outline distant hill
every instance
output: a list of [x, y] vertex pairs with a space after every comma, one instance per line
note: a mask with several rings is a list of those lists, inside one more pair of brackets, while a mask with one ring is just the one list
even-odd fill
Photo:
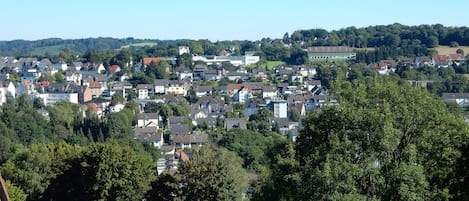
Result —
[[67, 48], [75, 52], [81, 53], [86, 51], [88, 49], [94, 49], [102, 51], [109, 50], [116, 50], [121, 48], [160, 44], [166, 43], [175, 41], [167, 41], [143, 39], [138, 39], [130, 38], [120, 39], [105, 37], [101, 37], [97, 38], [71, 39], [50, 38], [32, 41], [22, 40], [4, 41], [0, 41], [0, 55], [16, 56], [37, 55], [41, 56], [48, 55], [55, 55], [64, 49]]

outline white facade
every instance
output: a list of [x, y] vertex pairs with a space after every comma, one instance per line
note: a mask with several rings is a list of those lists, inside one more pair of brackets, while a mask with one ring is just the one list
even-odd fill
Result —
[[165, 93], [168, 94], [178, 95], [182, 95], [186, 96], [187, 92], [187, 91], [184, 86], [178, 85], [172, 85], [170, 86], [165, 89]]
[[73, 103], [78, 104], [78, 93], [45, 93], [41, 94], [34, 94], [33, 96], [37, 98], [41, 98], [43, 101], [45, 105], [55, 104], [56, 102], [63, 101], [69, 102]]
[[287, 101], [283, 100], [274, 100], [276, 101], [272, 101], [273, 107], [274, 117], [277, 118], [286, 118], [288, 117], [287, 112]]
[[245, 55], [247, 56], [193, 56], [193, 61], [202, 61], [210, 65], [211, 64], [220, 64], [224, 62], [230, 62], [231, 64], [235, 66], [246, 65], [255, 64], [259, 62], [260, 58], [259, 56]]
[[1, 87], [0, 88], [0, 105], [1, 105], [7, 102], [7, 94], [9, 94], [13, 97], [17, 96], [16, 95], [16, 89], [13, 83], [8, 81], [8, 83], [6, 83]]
[[137, 94], [138, 92], [138, 99], [148, 99], [149, 97], [148, 89], [144, 88], [142, 89], [138, 89]]
[[178, 47], [179, 53], [179, 55], [186, 54], [184, 53], [189, 54], [190, 52], [190, 48], [187, 46], [180, 46]]

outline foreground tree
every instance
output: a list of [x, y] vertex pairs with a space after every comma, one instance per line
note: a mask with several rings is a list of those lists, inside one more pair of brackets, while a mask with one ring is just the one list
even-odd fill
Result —
[[152, 165], [152, 161], [149, 157], [138, 155], [129, 147], [122, 147], [116, 143], [97, 143], [91, 145], [84, 151], [82, 155], [69, 162], [70, 168], [51, 182], [51, 186], [46, 193], [47, 200], [141, 200], [146, 192], [150, 187], [150, 182], [154, 180], [154, 171]]
[[205, 147], [195, 151], [191, 159], [185, 162], [180, 166], [179, 171], [181, 175], [182, 191], [183, 197], [188, 200], [201, 201], [236, 200], [241, 200], [242, 196], [242, 190], [247, 186], [246, 179], [246, 174], [244, 170], [241, 166], [242, 162], [240, 158], [234, 153], [222, 148], [209, 147]]
[[447, 111], [443, 103], [422, 89], [413, 88], [406, 83], [400, 84], [380, 78], [370, 78], [366, 80], [358, 80], [352, 83], [348, 82], [335, 83], [331, 89], [341, 104], [323, 108], [320, 112], [309, 115], [303, 122], [305, 126], [297, 140], [296, 153], [300, 167], [301, 183], [298, 187], [300, 199], [311, 200], [446, 200], [450, 199], [449, 188], [461, 175], [455, 174], [455, 167], [461, 154], [460, 147], [468, 141], [468, 127], [464, 122]]

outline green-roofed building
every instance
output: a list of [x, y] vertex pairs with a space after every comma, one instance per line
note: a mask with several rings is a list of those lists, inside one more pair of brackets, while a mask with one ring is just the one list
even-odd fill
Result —
[[350, 47], [344, 46], [318, 46], [314, 47], [311, 47], [307, 49], [308, 55], [309, 60], [315, 62], [323, 62], [340, 61], [344, 61], [355, 60], [356, 55], [352, 50]]

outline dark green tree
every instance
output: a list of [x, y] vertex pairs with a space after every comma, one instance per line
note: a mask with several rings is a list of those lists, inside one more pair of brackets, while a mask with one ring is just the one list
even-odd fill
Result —
[[209, 200], [217, 201], [220, 200], [241, 200], [242, 196], [241, 192], [247, 187], [246, 174], [244, 170], [241, 166], [242, 160], [233, 152], [228, 151], [225, 149], [208, 146], [194, 152], [191, 159], [181, 164], [179, 168], [180, 170], [182, 189], [182, 194], [183, 198], [196, 201]]

